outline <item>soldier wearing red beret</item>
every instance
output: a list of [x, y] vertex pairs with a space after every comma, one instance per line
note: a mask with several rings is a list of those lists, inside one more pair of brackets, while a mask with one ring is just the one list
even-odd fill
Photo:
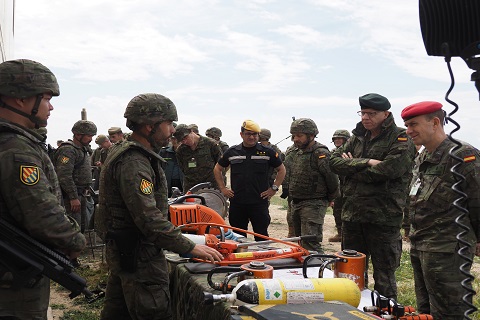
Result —
[[410, 255], [414, 273], [415, 289], [418, 312], [432, 315], [434, 319], [461, 319], [467, 307], [462, 301], [462, 296], [466, 293], [460, 282], [466, 278], [460, 271], [460, 267], [465, 261], [456, 253], [462, 245], [456, 238], [461, 231], [466, 232], [461, 238], [470, 244], [472, 249], [463, 253], [473, 259], [474, 254], [480, 256], [480, 187], [480, 163], [478, 150], [463, 141], [454, 154], [464, 161], [455, 170], [466, 178], [459, 186], [467, 195], [467, 200], [461, 205], [468, 210], [468, 214], [461, 220], [462, 224], [468, 226], [468, 232], [456, 224], [455, 219], [462, 213], [451, 204], [460, 197], [451, 187], [457, 181], [450, 169], [459, 162], [449, 155], [449, 151], [457, 145], [446, 136], [444, 129], [445, 113], [442, 109], [442, 104], [432, 101], [424, 101], [406, 107], [401, 114], [407, 128], [406, 132], [416, 144], [425, 146], [425, 151], [420, 156], [415, 169], [419, 172], [416, 180], [412, 181], [410, 193], [410, 215], [412, 226]]

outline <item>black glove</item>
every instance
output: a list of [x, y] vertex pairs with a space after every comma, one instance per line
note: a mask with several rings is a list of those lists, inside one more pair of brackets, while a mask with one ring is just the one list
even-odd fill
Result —
[[288, 197], [288, 188], [282, 188], [282, 195], [281, 193], [280, 198], [285, 199]]

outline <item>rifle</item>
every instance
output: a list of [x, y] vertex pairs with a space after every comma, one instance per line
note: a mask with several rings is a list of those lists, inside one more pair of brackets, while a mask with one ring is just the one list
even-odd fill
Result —
[[32, 279], [39, 279], [41, 274], [45, 276], [71, 291], [69, 297], [73, 298], [82, 293], [88, 298], [92, 298], [93, 294], [87, 289], [86, 280], [82, 277], [73, 271], [74, 268], [69, 259], [62, 253], [52, 249], [39, 242], [11, 224], [3, 219], [0, 219], [0, 264], [13, 274], [13, 288], [19, 288], [30, 283]]

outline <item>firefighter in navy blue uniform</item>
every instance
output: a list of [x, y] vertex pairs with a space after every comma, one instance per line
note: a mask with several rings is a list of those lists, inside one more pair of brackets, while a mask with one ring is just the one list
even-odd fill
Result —
[[[268, 227], [270, 223], [270, 217], [268, 208], [269, 200], [277, 191], [284, 179], [286, 170], [278, 154], [273, 149], [264, 146], [258, 143], [260, 130], [259, 125], [250, 120], [245, 120], [242, 125], [240, 135], [242, 138], [243, 142], [228, 149], [223, 155], [214, 168], [215, 177], [219, 187], [223, 194], [230, 199], [229, 218], [230, 225], [246, 230], [248, 230], [248, 223], [252, 223], [252, 229], [256, 233], [268, 236]], [[231, 188], [226, 188], [222, 174], [222, 170], [230, 166], [231, 176]], [[269, 182], [271, 174], [270, 167], [277, 168], [278, 170], [276, 178], [271, 186]], [[264, 240], [259, 237], [255, 237], [255, 241]]]

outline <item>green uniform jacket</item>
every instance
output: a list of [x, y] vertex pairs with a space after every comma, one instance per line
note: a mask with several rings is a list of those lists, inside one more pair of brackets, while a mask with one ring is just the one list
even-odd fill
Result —
[[152, 243], [158, 248], [162, 248], [182, 254], [190, 251], [194, 248], [195, 244], [183, 236], [180, 230], [167, 220], [167, 185], [165, 175], [161, 167], [162, 158], [153, 151], [146, 149], [140, 144], [132, 140], [125, 140], [111, 147], [106, 161], [102, 168], [100, 180], [99, 203], [99, 208], [95, 226], [98, 232], [103, 236], [107, 230], [118, 230], [122, 229], [137, 230], [142, 236], [143, 240]]
[[78, 190], [79, 188], [84, 189], [88, 187], [92, 184], [92, 173], [90, 156], [89, 156], [87, 147], [81, 147], [76, 145], [71, 141], [66, 141], [61, 144], [56, 151], [54, 157], [54, 163], [60, 186], [64, 194], [64, 196], [70, 200], [75, 199], [79, 199]]
[[78, 224], [66, 217], [65, 210], [60, 204], [60, 189], [54, 168], [46, 151], [45, 145], [40, 142], [41, 136], [24, 128], [0, 119], [0, 213], [1, 218], [5, 218], [25, 230], [34, 238], [55, 248], [67, 251], [81, 251], [86, 245], [85, 237], [80, 233]]
[[[464, 230], [455, 223], [455, 219], [462, 213], [451, 204], [461, 196], [450, 188], [456, 181], [450, 170], [458, 162], [448, 155], [449, 151], [456, 145], [447, 138], [437, 148], [433, 154], [424, 151], [420, 156], [418, 177], [412, 184], [412, 193], [415, 193], [410, 204], [410, 215], [412, 226], [410, 237], [412, 248], [423, 251], [453, 253], [459, 243], [456, 238], [457, 234]], [[470, 212], [460, 221], [469, 229], [462, 238], [473, 246], [480, 238], [480, 156], [478, 150], [465, 142], [462, 147], [453, 153], [466, 162], [458, 166], [455, 170], [465, 177], [465, 181], [456, 187], [468, 196], [467, 201], [458, 203]], [[419, 188], [415, 191], [415, 185], [419, 182]]]
[[[412, 168], [412, 164], [415, 154], [415, 148], [412, 141], [407, 136], [404, 129], [396, 126], [391, 113], [382, 125], [382, 131], [378, 136], [370, 140], [370, 132], [359, 122], [352, 132], [353, 136], [342, 146], [333, 152], [330, 161], [330, 166], [335, 173], [345, 176], [344, 195], [344, 203], [342, 211], [342, 221], [369, 223], [400, 227], [408, 193], [409, 174]], [[382, 162], [375, 166], [370, 166], [366, 163], [371, 159], [381, 160]], [[342, 153], [352, 153], [353, 159], [342, 159]]]
[[213, 170], [218, 160], [220, 159], [222, 152], [216, 141], [207, 137], [201, 136], [195, 151], [186, 145], [180, 145], [176, 151], [176, 153], [178, 164], [184, 175], [184, 183], [183, 188], [185, 192], [197, 184], [207, 182], [211, 182], [213, 188], [218, 188], [214, 175]]
[[226, 150], [228, 150], [229, 146], [226, 142], [222, 141], [218, 141], [218, 145], [220, 148], [223, 154]]
[[315, 142], [312, 146], [304, 150], [295, 147], [289, 150], [285, 160], [285, 164], [287, 172], [289, 196], [295, 199], [319, 199], [333, 201], [338, 194], [339, 183], [337, 175], [332, 172], [329, 166], [330, 153], [325, 145]]

